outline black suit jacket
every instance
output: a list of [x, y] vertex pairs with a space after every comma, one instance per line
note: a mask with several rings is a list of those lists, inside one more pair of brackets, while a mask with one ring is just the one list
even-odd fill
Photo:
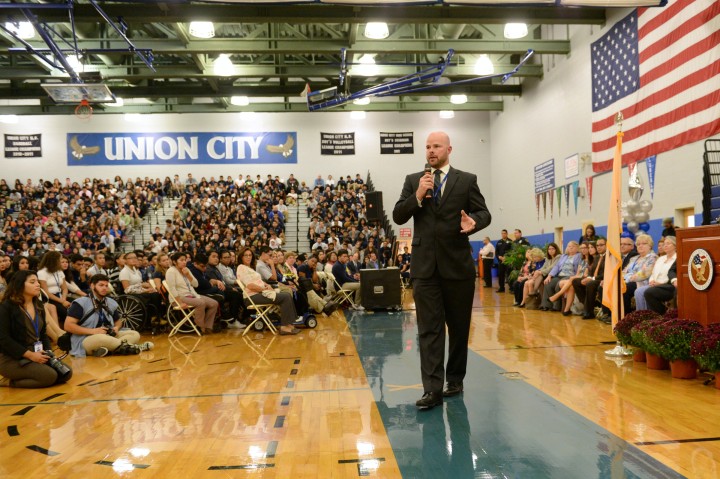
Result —
[[[475, 265], [472, 258], [472, 250], [468, 240], [469, 235], [490, 225], [491, 217], [477, 183], [476, 175], [450, 167], [443, 194], [438, 205], [431, 199], [423, 199], [421, 208], [415, 196], [423, 172], [411, 174], [406, 177], [401, 195], [393, 210], [393, 220], [400, 225], [404, 224], [412, 217], [414, 221], [414, 236], [412, 241], [411, 278], [430, 278], [437, 269], [442, 278], [457, 280], [474, 278], [476, 273]], [[461, 233], [461, 210], [465, 211], [476, 223], [475, 228], [469, 234]]]

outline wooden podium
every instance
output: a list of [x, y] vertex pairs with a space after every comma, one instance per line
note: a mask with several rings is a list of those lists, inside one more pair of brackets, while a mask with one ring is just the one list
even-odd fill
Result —
[[[679, 318], [696, 320], [704, 325], [720, 322], [720, 225], [712, 225], [687, 228], [681, 228], [676, 230], [677, 250], [677, 299]], [[699, 290], [692, 284], [687, 264], [691, 261], [691, 255], [698, 249], [706, 250], [711, 259], [709, 266], [714, 272], [714, 277], [709, 285], [703, 290]], [[697, 276], [692, 279], [697, 283]], [[705, 271], [706, 276], [710, 271]]]

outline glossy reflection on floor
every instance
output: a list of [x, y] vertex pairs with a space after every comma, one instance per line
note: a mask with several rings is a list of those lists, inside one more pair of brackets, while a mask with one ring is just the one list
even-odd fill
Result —
[[418, 378], [417, 332], [413, 312], [353, 315], [351, 326], [358, 350], [403, 477], [421, 478], [471, 478], [652, 477], [681, 477], [638, 449], [584, 418], [525, 382], [519, 373], [505, 371], [477, 354], [470, 354], [464, 394], [446, 400], [444, 406], [428, 411], [418, 411], [412, 403], [423, 393]]
[[139, 356], [71, 359], [74, 376], [69, 384], [44, 390], [0, 389], [0, 477], [171, 477], [354, 478], [359, 477], [404, 478], [716, 478], [720, 460], [720, 391], [697, 380], [671, 380], [667, 371], [650, 371], [640, 364], [607, 361], [603, 354], [613, 339], [609, 327], [596, 321], [513, 308], [511, 296], [479, 288], [471, 328], [468, 373], [463, 394], [428, 412], [418, 412], [413, 404], [421, 395], [416, 327], [411, 295], [407, 296], [409, 310], [398, 312], [337, 313], [295, 337], [231, 331], [209, 336], [154, 337], [156, 348]]

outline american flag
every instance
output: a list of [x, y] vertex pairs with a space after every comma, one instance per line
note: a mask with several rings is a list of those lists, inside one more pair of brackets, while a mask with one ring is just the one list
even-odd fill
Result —
[[697, 266], [700, 266], [705, 259], [706, 257], [703, 255], [697, 254], [693, 259], [693, 264]]
[[670, 0], [664, 8], [641, 8], [634, 11], [615, 25], [601, 38], [591, 44], [592, 70], [592, 135], [593, 171], [600, 172], [611, 169], [617, 129], [614, 123], [614, 115], [620, 111], [624, 114], [623, 164], [627, 165], [657, 154], [712, 136], [720, 131], [720, 0]]

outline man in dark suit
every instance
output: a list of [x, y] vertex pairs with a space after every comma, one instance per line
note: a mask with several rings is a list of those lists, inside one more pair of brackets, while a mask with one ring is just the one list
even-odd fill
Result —
[[677, 259], [672, 265], [668, 273], [668, 282], [664, 284], [659, 284], [648, 288], [644, 293], [648, 309], [660, 314], [665, 314], [667, 307], [664, 303], [674, 298], [677, 293]]
[[606, 239], [601, 237], [596, 241], [597, 255], [595, 262], [587, 277], [573, 279], [572, 284], [575, 292], [580, 302], [584, 303], [584, 309], [583, 320], [595, 319], [594, 311], [598, 290], [604, 278], [604, 270], [606, 251]]
[[[633, 238], [624, 234], [620, 239], [620, 250], [622, 261], [621, 269], [624, 270], [627, 266], [631, 258], [638, 255]], [[596, 319], [606, 324], [611, 324], [611, 317], [610, 319], [611, 311], [606, 305], [602, 305], [602, 315]], [[603, 296], [602, 283], [598, 289], [598, 295]]]
[[[422, 380], [425, 394], [415, 404], [421, 409], [428, 409], [442, 404], [443, 396], [452, 396], [463, 392], [463, 380], [466, 372], [469, 330], [475, 285], [475, 268], [468, 236], [490, 225], [491, 217], [477, 183], [476, 175], [451, 168], [448, 160], [452, 149], [448, 135], [443, 132], [434, 132], [428, 136], [426, 144], [426, 159], [432, 170], [407, 175], [401, 195], [393, 210], [393, 220], [400, 225], [413, 218], [414, 222], [413, 252], [411, 262], [411, 276], [413, 283], [413, 294], [416, 305]], [[449, 338], [448, 367], [444, 368], [445, 332], [446, 324]], [[447, 389], [442, 390], [447, 378]]]

